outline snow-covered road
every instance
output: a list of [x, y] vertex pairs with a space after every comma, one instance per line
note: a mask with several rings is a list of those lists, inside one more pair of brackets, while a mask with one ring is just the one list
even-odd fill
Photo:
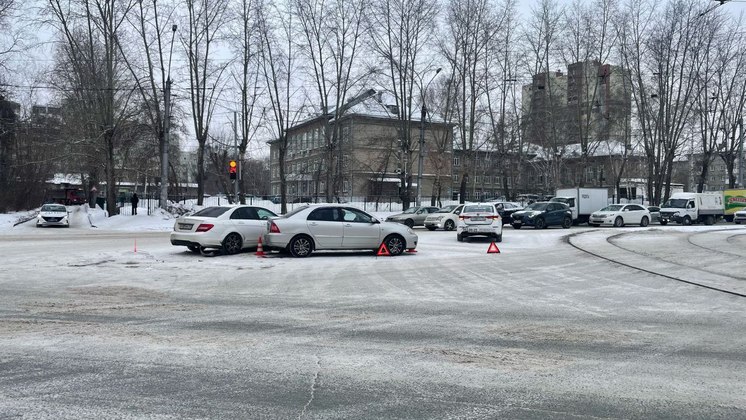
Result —
[[[59, 418], [142, 417], [277, 418], [511, 418], [746, 417], [746, 298], [736, 295], [746, 293], [746, 229], [731, 226], [521, 230], [506, 228], [500, 254], [487, 254], [488, 241], [457, 242], [453, 232], [417, 230], [421, 240], [417, 253], [391, 258], [365, 253], [320, 253], [306, 259], [283, 257], [258, 258], [252, 253], [208, 258], [169, 245], [166, 229], [172, 220], [149, 224], [132, 217], [130, 227], [74, 225], [71, 229], [37, 229], [24, 225], [1, 232], [0, 237], [0, 417]], [[585, 253], [570, 244], [628, 265], [620, 265]], [[736, 293], [731, 294], [701, 287], [698, 283]]]

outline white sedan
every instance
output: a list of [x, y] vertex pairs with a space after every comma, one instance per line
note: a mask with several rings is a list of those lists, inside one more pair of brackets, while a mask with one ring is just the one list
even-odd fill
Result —
[[424, 225], [428, 230], [433, 231], [439, 228], [441, 228], [446, 231], [453, 231], [455, 228], [464, 205], [451, 205], [443, 207], [434, 213], [430, 213], [424, 220]]
[[306, 257], [316, 250], [368, 250], [379, 251], [384, 244], [390, 255], [395, 256], [400, 254], [405, 250], [414, 250], [417, 245], [418, 237], [412, 229], [403, 224], [392, 222], [382, 222], [362, 210], [342, 204], [316, 204], [302, 206], [284, 215], [266, 222], [264, 245], [271, 250], [288, 251], [293, 257]]
[[207, 207], [189, 216], [183, 216], [177, 219], [170, 237], [171, 245], [185, 246], [194, 253], [203, 252], [208, 249], [219, 249], [226, 254], [235, 254], [246, 248], [257, 247], [259, 239], [265, 232], [267, 220], [278, 215], [265, 208], [256, 206], [239, 205], [241, 206], [223, 206]]
[[590, 226], [611, 225], [615, 227], [621, 227], [628, 224], [638, 224], [644, 227], [650, 223], [651, 217], [650, 211], [646, 208], [637, 204], [613, 204], [591, 214], [588, 223]]
[[43, 204], [37, 217], [36, 225], [37, 227], [52, 226], [70, 227], [69, 218], [69, 214], [66, 207], [61, 204]]

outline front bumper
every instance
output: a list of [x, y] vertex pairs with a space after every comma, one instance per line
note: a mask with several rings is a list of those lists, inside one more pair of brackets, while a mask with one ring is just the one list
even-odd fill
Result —
[[735, 223], [746, 223], [746, 213], [742, 214], [735, 213], [733, 219]]

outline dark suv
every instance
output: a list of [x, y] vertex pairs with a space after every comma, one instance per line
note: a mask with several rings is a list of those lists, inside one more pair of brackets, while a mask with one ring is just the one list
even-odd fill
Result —
[[561, 226], [568, 229], [572, 224], [572, 213], [570, 209], [566, 204], [557, 202], [537, 202], [530, 205], [523, 209], [512, 214], [512, 227], [519, 230], [523, 225], [532, 226], [538, 229], [542, 229], [554, 225]]

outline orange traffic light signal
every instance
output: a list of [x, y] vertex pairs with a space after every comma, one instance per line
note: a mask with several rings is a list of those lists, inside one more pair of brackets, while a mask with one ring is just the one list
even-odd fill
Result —
[[229, 162], [229, 175], [231, 180], [233, 180], [237, 178], [237, 163], [234, 159]]

